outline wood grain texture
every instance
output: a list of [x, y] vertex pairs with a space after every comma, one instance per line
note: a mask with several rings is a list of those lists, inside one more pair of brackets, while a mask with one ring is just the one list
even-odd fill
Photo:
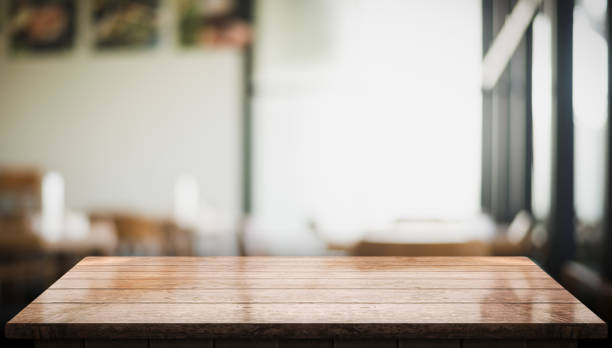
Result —
[[82, 340], [38, 340], [34, 342], [36, 348], [84, 348], [86, 343]]
[[557, 340], [549, 341], [535, 340], [530, 341], [526, 341], [526, 348], [577, 348], [579, 343], [575, 340]]
[[349, 304], [328, 303], [258, 304], [139, 303], [116, 303], [32, 303], [16, 316], [9, 326], [16, 322], [44, 324], [49, 325], [57, 323], [78, 324], [88, 324], [105, 323], [120, 326], [126, 324], [202, 324], [277, 324], [323, 323], [332, 324], [361, 324], [374, 323], [403, 325], [403, 323], [418, 324], [515, 324], [590, 324], [595, 326], [602, 321], [580, 303], [557, 304], [553, 303], [514, 304], [496, 303], [424, 303], [391, 304], [385, 303]]
[[239, 340], [231, 339], [226, 340], [216, 340], [214, 344], [215, 344], [215, 348], [278, 348], [278, 341], [274, 340], [265, 340], [247, 339]]
[[607, 326], [596, 316], [531, 261], [522, 257], [209, 257], [88, 257], [79, 263], [7, 324], [6, 335], [13, 338], [56, 339], [76, 338], [81, 339], [151, 339], [151, 343], [158, 339], [215, 339], [215, 346], [249, 338], [282, 345], [289, 339], [323, 339], [309, 342], [318, 346], [336, 337], [346, 341], [365, 338], [417, 344], [419, 339], [557, 339], [602, 338], [607, 335]]
[[109, 347], [116, 348], [148, 348], [149, 344], [149, 341], [145, 339], [137, 340], [139, 339], [126, 339], [122, 340], [85, 340], [85, 348], [111, 348]]
[[[499, 272], [536, 272], [540, 269], [535, 265], [528, 266], [520, 265], [460, 265], [437, 265], [417, 264], [413, 265], [409, 264], [403, 265], [378, 265], [371, 263], [365, 263], [357, 265], [341, 264], [331, 264], [327, 265], [309, 264], [307, 263], [300, 265], [300, 271], [315, 273], [334, 271], [335, 272], [342, 272], [369, 271], [383, 274], [387, 272]], [[254, 263], [243, 265], [165, 265], [102, 265], [98, 266], [80, 265], [75, 266], [72, 270], [83, 272], [177, 272], [219, 272], [234, 271], [242, 267], [245, 271], [254, 272], [284, 272], [299, 264], [289, 265], [258, 263]]]
[[157, 340], [153, 339], [149, 341], [149, 348], [214, 348], [214, 340], [196, 340], [184, 339], [162, 340]]
[[127, 257], [87, 257], [80, 262], [79, 266], [92, 265], [160, 265], [164, 266], [173, 265], [208, 265], [212, 264], [233, 266], [253, 264], [282, 265], [308, 264], [315, 265], [345, 265], [354, 266], [362, 264], [393, 265], [397, 266], [414, 265], [492, 265], [507, 266], [511, 265], [524, 266], [534, 266], [533, 262], [528, 257], [446, 257], [442, 256], [436, 257], [387, 257], [383, 256], [351, 257], [338, 256], [334, 257], [261, 257], [256, 256], [239, 258], [230, 256], [192, 257], [162, 257], [131, 256]]
[[76, 341], [52, 340], [36, 341], [36, 348], [75, 348], [79, 347], [108, 348], [140, 348], [148, 346], [150, 348], [224, 348], [229, 347], [278, 348], [367, 348], [371, 347], [424, 348], [487, 348], [491, 347], [500, 348], [576, 348], [579, 343], [575, 340], [449, 340], [434, 339], [428, 340], [397, 340], [389, 339], [383, 340], [361, 339], [354, 340], [338, 339], [334, 340], [290, 339], [271, 340], [241, 339], [201, 340], [171, 340], [100, 340]]
[[233, 279], [266, 278], [316, 278], [329, 278], [333, 279], [340, 278], [369, 279], [394, 279], [398, 278], [413, 279], [478, 279], [482, 280], [517, 279], [549, 279], [548, 275], [541, 271], [530, 271], [518, 272], [514, 271], [504, 272], [490, 272], [468, 271], [461, 272], [435, 271], [390, 271], [378, 272], [374, 270], [350, 271], [303, 272], [298, 270], [293, 272], [281, 271], [274, 271], [264, 272], [244, 270], [214, 271], [207, 270], [197, 271], [161, 271], [157, 272], [139, 271], [88, 271], [74, 270], [64, 275], [61, 279], [111, 279], [115, 280], [154, 279], [175, 279], [179, 280], [194, 279], [226, 278]]
[[573, 296], [563, 289], [284, 289], [280, 291], [276, 289], [86, 289], [80, 288], [72, 289], [51, 288], [35, 299], [34, 303], [178, 303], [208, 303], [212, 304], [229, 303], [247, 304], [300, 303], [482, 303], [515, 303], [519, 304], [544, 303], [580, 303]]
[[488, 348], [492, 347], [499, 348], [577, 348], [578, 344], [577, 340], [463, 340], [461, 348]]
[[302, 339], [295, 339], [291, 340], [279, 340], [278, 344], [278, 348], [333, 348], [333, 340], [324, 340]]
[[334, 340], [334, 348], [397, 348], [397, 340]]
[[490, 347], [499, 348], [526, 348], [526, 340], [464, 340], [462, 343], [462, 348], [492, 348]]
[[399, 340], [398, 344], [398, 348], [461, 348], [461, 340]]
[[507, 280], [483, 279], [457, 279], [451, 278], [442, 280], [438, 279], [362, 279], [306, 278], [272, 278], [250, 279], [232, 279], [216, 277], [218, 278], [194, 279], [92, 279], [75, 279], [61, 278], [50, 287], [54, 289], [62, 288], [71, 289], [77, 288], [88, 289], [238, 289], [372, 289], [475, 289], [563, 289], [558, 283], [551, 279], [513, 279]]

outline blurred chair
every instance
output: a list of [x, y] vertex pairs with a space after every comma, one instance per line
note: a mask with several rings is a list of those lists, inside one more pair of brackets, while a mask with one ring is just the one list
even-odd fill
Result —
[[163, 244], [164, 239], [162, 231], [155, 222], [142, 216], [126, 214], [116, 214], [113, 216], [117, 232], [118, 240], [118, 253], [121, 255], [158, 255], [162, 254]]
[[[28, 219], [30, 215], [40, 210], [41, 202], [41, 195], [40, 191], [41, 183], [41, 176], [38, 171], [26, 169], [1, 169], [0, 174], [0, 268], [1, 279], [3, 283], [11, 282], [22, 276], [18, 270], [28, 269], [30, 258], [38, 259], [44, 243], [41, 238], [32, 232]], [[32, 270], [41, 270], [46, 268], [38, 268], [37, 263], [33, 263]], [[27, 272], [29, 276], [38, 272]], [[3, 291], [2, 296], [6, 296]]]
[[41, 176], [38, 171], [30, 169], [5, 169], [0, 169], [0, 233], [13, 235], [22, 233], [28, 230], [26, 218], [29, 214], [40, 210], [41, 202], [40, 188], [41, 180]]
[[31, 301], [57, 278], [59, 272], [52, 257], [43, 252], [44, 241], [37, 235], [32, 232], [28, 220], [30, 215], [39, 211], [41, 204], [41, 176], [38, 171], [26, 169], [5, 169], [0, 169], [0, 315], [0, 319], [5, 322], [27, 303]]
[[29, 213], [40, 210], [41, 204], [41, 176], [39, 172], [35, 170], [26, 169], [22, 170], [6, 169], [0, 169], [0, 218], [9, 220], [22, 219]]
[[189, 229], [179, 227], [172, 219], [167, 219], [159, 222], [163, 234], [164, 242], [164, 247], [163, 254], [170, 256], [190, 256], [194, 254], [194, 232]]
[[158, 220], [137, 215], [125, 214], [114, 214], [113, 216], [118, 238], [118, 254], [123, 255], [162, 255], [185, 256], [192, 255], [192, 232], [178, 227], [175, 223], [170, 220]]

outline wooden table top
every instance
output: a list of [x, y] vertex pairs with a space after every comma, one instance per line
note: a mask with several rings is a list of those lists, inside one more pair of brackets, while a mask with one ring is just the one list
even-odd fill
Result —
[[221, 337], [359, 337], [551, 339], [602, 338], [607, 336], [607, 325], [530, 260], [523, 257], [86, 257], [5, 325], [6, 335], [11, 338], [57, 339], [76, 338], [188, 338]]

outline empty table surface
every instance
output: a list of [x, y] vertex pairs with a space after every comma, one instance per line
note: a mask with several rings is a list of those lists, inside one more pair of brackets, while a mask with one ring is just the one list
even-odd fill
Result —
[[75, 266], [8, 323], [5, 330], [8, 337], [38, 339], [160, 339], [233, 337], [292, 338], [369, 338], [530, 339], [556, 340], [607, 337], [607, 325], [531, 261], [521, 257], [88, 257]]

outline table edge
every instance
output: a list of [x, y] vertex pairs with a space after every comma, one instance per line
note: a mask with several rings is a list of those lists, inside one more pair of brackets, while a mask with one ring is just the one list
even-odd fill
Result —
[[357, 324], [319, 323], [267, 323], [263, 324], [227, 323], [220, 324], [201, 323], [146, 324], [132, 323], [126, 324], [86, 323], [40, 324], [8, 322], [5, 327], [5, 336], [10, 339], [169, 339], [222, 338], [228, 337], [287, 338], [328, 338], [332, 337], [353, 338], [396, 338], [419, 339], [604, 339], [608, 337], [608, 328], [606, 323], [521, 323], [513, 324], [491, 323], [428, 324], [400, 323], [361, 323]]

